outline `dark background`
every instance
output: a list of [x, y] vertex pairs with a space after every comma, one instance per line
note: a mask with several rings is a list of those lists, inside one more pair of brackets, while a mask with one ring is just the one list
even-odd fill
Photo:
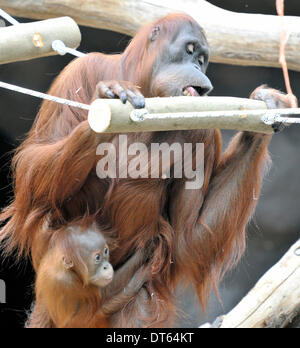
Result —
[[[213, 296], [205, 316], [202, 314], [192, 290], [183, 294], [179, 290], [179, 304], [185, 313], [177, 324], [181, 327], [196, 327], [207, 320], [212, 321], [219, 315], [227, 313], [231, 309], [247, 294], [262, 274], [276, 262], [300, 236], [300, 187], [299, 183], [300, 165], [300, 133], [299, 126], [293, 126], [278, 135], [274, 136], [270, 148], [273, 164], [272, 168], [265, 182], [261, 199], [254, 219], [248, 229], [247, 251], [238, 267], [229, 274], [221, 285], [222, 304]], [[12, 197], [9, 168], [12, 150], [20, 143], [30, 128], [40, 104], [40, 100], [0, 89], [0, 207], [4, 207]], [[259, 85], [264, 83], [281, 90], [285, 90], [281, 69], [250, 67], [242, 67], [217, 64], [211, 64], [208, 70], [208, 75], [214, 86], [213, 95], [224, 96], [247, 97]], [[30, 308], [33, 279], [34, 279], [30, 264], [24, 262], [16, 266], [12, 258], [0, 265], [0, 278], [6, 282], [7, 290], [7, 303], [0, 305], [0, 327], [23, 327], [26, 316], [26, 311]], [[40, 91], [46, 92], [52, 81], [73, 57], [66, 56], [62, 57], [52, 57], [0, 66], [0, 80]], [[102, 30], [81, 27], [82, 33], [82, 44], [79, 49], [84, 52], [100, 51], [106, 53], [118, 53], [123, 51], [130, 38], [120, 34]], [[217, 0], [209, 2], [232, 11], [253, 13], [276, 14], [275, 0]], [[286, 0], [286, 15], [300, 16], [300, 0]], [[291, 81], [295, 95], [300, 96], [300, 73], [291, 72]], [[225, 146], [234, 132], [223, 132]], [[30, 21], [25, 19], [18, 19], [22, 22]]]

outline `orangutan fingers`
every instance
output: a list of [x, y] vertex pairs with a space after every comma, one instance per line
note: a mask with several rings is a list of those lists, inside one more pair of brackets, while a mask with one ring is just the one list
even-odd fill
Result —
[[109, 86], [105, 85], [107, 84], [103, 82], [100, 82], [97, 86], [97, 97], [100, 98], [109, 98], [111, 99], [116, 97], [114, 93], [112, 91]]
[[132, 104], [134, 108], [139, 109], [144, 108], [145, 106], [145, 99], [143, 95], [139, 92], [137, 91], [127, 90], [127, 95], [128, 101]]

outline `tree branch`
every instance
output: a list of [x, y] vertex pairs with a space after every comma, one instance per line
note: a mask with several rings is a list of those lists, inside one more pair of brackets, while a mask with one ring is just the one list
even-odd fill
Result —
[[[280, 67], [278, 60], [280, 37], [280, 17], [269, 15], [236, 13], [224, 10], [213, 5], [204, 0], [167, 0], [163, 2], [159, 0], [103, 0], [99, 1], [85, 0], [0, 0], [0, 7], [16, 16], [43, 19], [60, 16], [70, 16], [82, 25], [111, 30], [132, 35], [146, 22], [154, 20], [171, 12], [185, 12], [193, 16], [206, 31], [212, 51], [211, 61], [221, 63], [275, 67]], [[300, 71], [300, 17], [285, 17], [286, 30], [289, 36], [286, 48], [287, 61], [289, 69]]]
[[300, 240], [298, 240], [290, 249], [279, 262], [264, 275], [250, 292], [231, 312], [222, 318], [221, 328], [282, 328], [290, 326], [290, 323], [300, 316]]

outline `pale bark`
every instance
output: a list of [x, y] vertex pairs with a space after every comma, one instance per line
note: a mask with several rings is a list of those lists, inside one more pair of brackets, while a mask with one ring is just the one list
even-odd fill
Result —
[[[280, 19], [276, 16], [269, 15], [234, 13], [217, 7], [203, 0], [104, 0], [99, 1], [89, 0], [0, 0], [0, 7], [16, 16], [43, 19], [60, 16], [70, 16], [76, 20], [78, 24], [115, 31], [127, 34], [134, 35], [139, 28], [147, 22], [157, 19], [171, 12], [185, 12], [194, 17], [205, 30], [212, 50], [211, 62], [215, 62], [242, 65], [250, 65], [274, 67], [280, 67], [278, 61], [280, 34]], [[300, 71], [300, 17], [285, 17], [286, 29], [289, 34], [286, 50], [288, 65], [290, 69]]]

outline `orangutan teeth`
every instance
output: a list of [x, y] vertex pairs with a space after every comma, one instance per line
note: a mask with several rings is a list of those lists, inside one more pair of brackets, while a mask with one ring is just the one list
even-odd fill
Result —
[[186, 96], [192, 96], [192, 95], [186, 88], [183, 92], [183, 95]]

